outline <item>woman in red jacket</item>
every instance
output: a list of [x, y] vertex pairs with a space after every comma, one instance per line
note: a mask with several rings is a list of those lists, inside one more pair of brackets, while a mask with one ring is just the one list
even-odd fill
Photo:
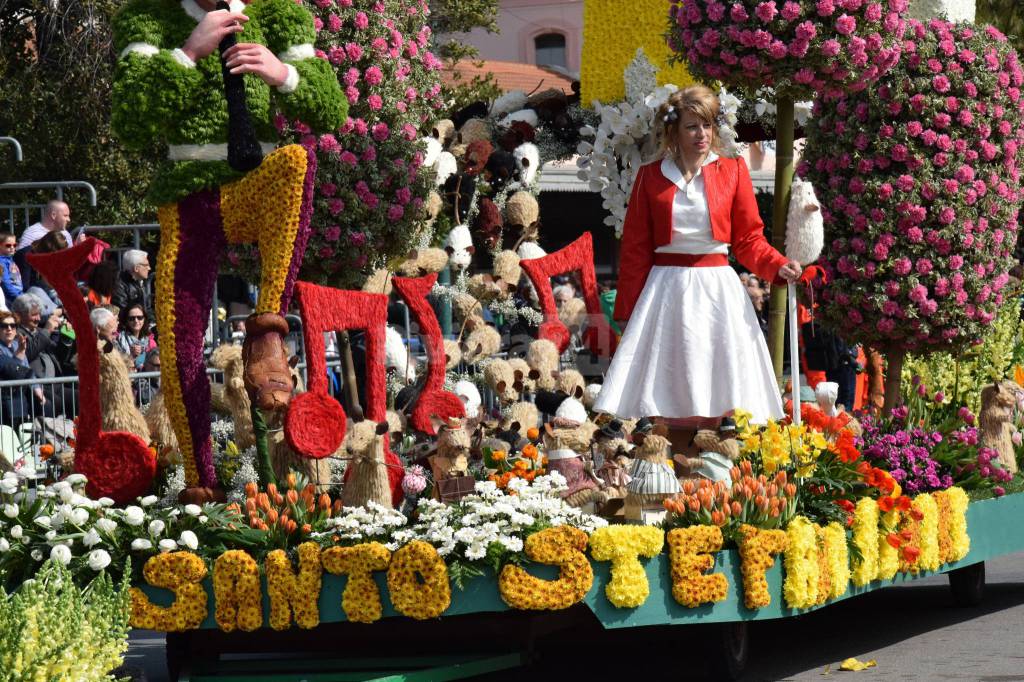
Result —
[[626, 418], [661, 416], [671, 425], [692, 427], [705, 420], [714, 421], [738, 407], [748, 410], [757, 424], [784, 414], [767, 347], [750, 299], [728, 261], [729, 247], [739, 262], [762, 279], [780, 284], [799, 278], [802, 265], [786, 259], [766, 241], [745, 161], [722, 157], [717, 133], [718, 99], [709, 88], [694, 85], [672, 94], [658, 112], [664, 158], [641, 167], [634, 183], [623, 229], [615, 319], [627, 323], [594, 409]]

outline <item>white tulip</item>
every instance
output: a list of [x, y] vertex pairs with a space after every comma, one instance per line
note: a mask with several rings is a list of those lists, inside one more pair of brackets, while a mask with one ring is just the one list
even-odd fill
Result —
[[70, 563], [72, 556], [70, 549], [64, 545], [57, 545], [52, 548], [50, 554], [50, 559], [58, 562], [65, 566], [66, 566]]
[[102, 531], [109, 533], [113, 532], [117, 528], [117, 524], [114, 520], [106, 518], [101, 518], [97, 520], [95, 525]]
[[103, 507], [110, 507], [114, 505], [115, 501], [108, 497], [101, 497], [96, 501]]
[[145, 514], [142, 508], [133, 505], [125, 508], [123, 515], [124, 521], [131, 526], [139, 526], [145, 521]]
[[82, 540], [83, 545], [87, 547], [92, 547], [101, 542], [101, 538], [98, 532], [95, 528], [91, 528], [85, 535]]
[[159, 498], [153, 494], [148, 496], [144, 497], [140, 500], [141, 507], [147, 507], [151, 506], [157, 502]]
[[4, 553], [10, 550], [10, 546], [8, 541], [4, 538], [0, 538], [0, 553]]
[[185, 529], [181, 534], [178, 544], [189, 548], [195, 551], [198, 547], [198, 539], [194, 532]]
[[51, 541], [56, 537], [57, 533], [55, 530], [48, 530], [44, 535], [44, 536], [47, 541]]
[[5, 504], [3, 511], [4, 515], [9, 518], [14, 518], [19, 514], [19, 509], [17, 504]]
[[202, 524], [206, 524], [208, 521], [208, 517], [205, 515], [201, 515], [198, 520]]
[[16, 481], [8, 478], [4, 478], [3, 480], [0, 480], [0, 493], [8, 494], [12, 494], [18, 489], [18, 485]]
[[159, 542], [159, 547], [162, 552], [169, 552], [174, 550], [177, 548], [177, 544], [174, 540], [168, 539], [164, 539]]
[[156, 536], [160, 535], [164, 531], [165, 527], [165, 523], [158, 519], [150, 522], [148, 529], [150, 534]]
[[201, 506], [194, 504], [187, 504], [184, 508], [185, 513], [189, 515], [194, 517], [199, 516], [202, 512]]
[[23, 535], [23, 530], [21, 525], [15, 525], [11, 527], [10, 532], [11, 537], [15, 539], [21, 539]]
[[60, 498], [63, 502], [68, 503], [72, 501], [75, 496], [75, 492], [69, 487], [65, 487], [60, 490], [58, 494]]
[[131, 550], [147, 550], [152, 548], [152, 544], [151, 541], [145, 538], [138, 538], [133, 540], [131, 544]]
[[40, 526], [46, 528], [51, 528], [51, 521], [50, 517], [44, 516], [39, 516], [35, 518], [35, 523]]
[[100, 571], [107, 567], [112, 562], [109, 553], [102, 549], [92, 550], [88, 556], [88, 566], [95, 571]]
[[82, 474], [76, 473], [68, 476], [63, 480], [71, 486], [82, 485], [87, 482], [87, 477]]

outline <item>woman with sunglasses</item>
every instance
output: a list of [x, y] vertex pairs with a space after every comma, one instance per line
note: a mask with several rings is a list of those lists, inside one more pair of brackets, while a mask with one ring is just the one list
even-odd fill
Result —
[[131, 305], [121, 310], [120, 321], [120, 331], [117, 336], [116, 344], [119, 349], [131, 358], [137, 370], [142, 368], [146, 360], [147, 354], [156, 348], [156, 343], [149, 327], [149, 322], [142, 306], [138, 305]]
[[[25, 336], [19, 333], [17, 321], [14, 315], [8, 312], [0, 312], [0, 380], [21, 380], [35, 377], [27, 358], [27, 346]], [[31, 407], [32, 397], [23, 388], [11, 388], [0, 395], [0, 422], [11, 426], [29, 417], [33, 411]], [[30, 387], [40, 407], [45, 407], [47, 403], [42, 387], [37, 384]]]

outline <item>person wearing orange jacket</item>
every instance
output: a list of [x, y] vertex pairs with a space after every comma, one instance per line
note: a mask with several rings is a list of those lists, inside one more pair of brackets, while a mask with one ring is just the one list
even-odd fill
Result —
[[672, 427], [708, 426], [738, 407], [752, 413], [755, 424], [783, 416], [783, 408], [768, 350], [751, 303], [728, 259], [729, 247], [739, 262], [760, 278], [779, 284], [796, 281], [802, 273], [801, 264], [782, 255], [765, 240], [748, 169], [743, 159], [722, 157], [718, 134], [719, 101], [713, 92], [704, 86], [692, 86], [672, 94], [657, 112], [664, 157], [639, 169], [624, 222], [614, 319], [626, 328], [609, 368], [594, 409], [624, 418], [659, 416]]

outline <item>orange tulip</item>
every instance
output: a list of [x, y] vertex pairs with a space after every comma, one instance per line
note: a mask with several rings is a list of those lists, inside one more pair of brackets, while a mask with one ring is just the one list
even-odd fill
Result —
[[886, 496], [878, 499], [878, 505], [879, 509], [883, 512], [889, 512], [893, 510], [895, 506], [895, 501], [892, 497]]
[[331, 501], [329, 495], [326, 493], [322, 493], [319, 499], [319, 509], [322, 511], [328, 511], [331, 507]]
[[738, 517], [742, 515], [742, 505], [737, 501], [732, 501], [731, 506], [732, 516]]
[[786, 485], [787, 481], [787, 473], [783, 470], [781, 470], [776, 473], [774, 481], [778, 486], [782, 487]]
[[272, 497], [276, 495], [278, 491], [276, 484], [271, 483], [266, 486], [266, 493]]
[[336, 514], [340, 513], [343, 508], [343, 505], [341, 499], [338, 499], [333, 502], [332, 507], [332, 514]]
[[255, 482], [248, 482], [245, 486], [245, 494], [246, 498], [253, 498], [257, 495], [258, 490], [257, 486]]
[[297, 492], [293, 489], [289, 489], [286, 494], [286, 498], [290, 504], [296, 504], [298, 500], [299, 496]]
[[538, 450], [536, 446], [532, 444], [528, 444], [522, 448], [522, 453], [523, 457], [530, 459], [535, 459], [538, 455]]
[[921, 549], [909, 545], [903, 547], [901, 550], [904, 561], [909, 564], [912, 564], [916, 562], [920, 554]]
[[292, 534], [297, 530], [298, 526], [294, 520], [288, 520], [287, 525], [285, 529], [288, 534]]
[[795, 497], [797, 492], [797, 488], [795, 484], [791, 483], [787, 483], [784, 487], [784, 490], [787, 497], [791, 498]]
[[699, 501], [695, 498], [691, 497], [688, 502], [688, 507], [691, 512], [696, 513], [700, 511], [700, 505]]
[[898, 534], [894, 533], [890, 533], [886, 536], [886, 540], [893, 548], [899, 548], [902, 543], [902, 540]]
[[530, 427], [527, 431], [526, 435], [529, 440], [534, 441], [538, 439], [540, 435], [539, 429], [535, 427]]
[[752, 475], [752, 466], [749, 460], [744, 460], [741, 464], [742, 472], [748, 475]]
[[733, 482], [738, 482], [741, 477], [741, 472], [739, 468], [734, 466], [730, 470], [730, 477]]
[[270, 510], [271, 506], [269, 498], [267, 493], [258, 493], [256, 500], [257, 507], [265, 512]]
[[688, 479], [683, 482], [682, 491], [687, 495], [693, 494], [695, 487], [693, 481]]
[[295, 474], [293, 472], [289, 472], [286, 477], [286, 486], [290, 489], [295, 489], [297, 482]]
[[304, 524], [301, 528], [301, 532], [304, 534], [309, 534], [311, 531], [311, 525], [309, 524]]
[[269, 524], [273, 525], [278, 521], [279, 517], [277, 510], [273, 509], [266, 513], [266, 520]]

